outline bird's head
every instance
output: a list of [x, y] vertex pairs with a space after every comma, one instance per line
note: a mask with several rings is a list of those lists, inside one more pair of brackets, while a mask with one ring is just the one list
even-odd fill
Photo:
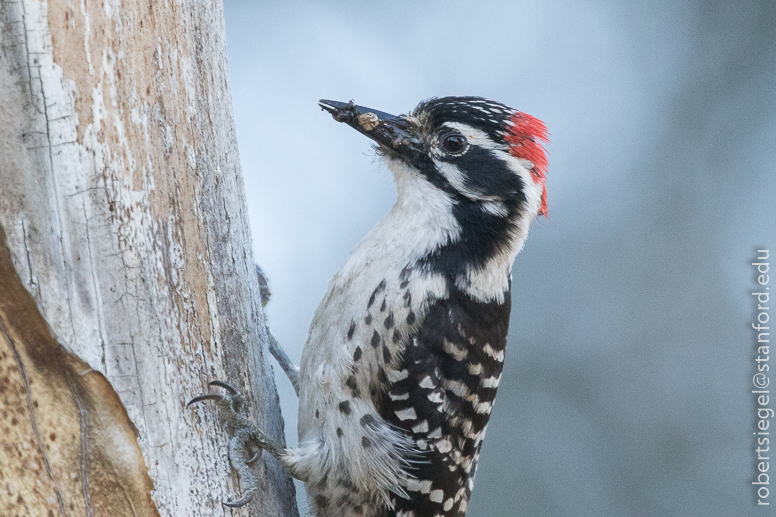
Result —
[[349, 125], [376, 142], [378, 152], [387, 162], [397, 181], [397, 203], [383, 222], [394, 221], [401, 234], [385, 236], [386, 242], [406, 248], [410, 267], [453, 280], [460, 289], [483, 301], [503, 300], [509, 288], [508, 276], [513, 260], [524, 244], [531, 222], [539, 215], [547, 215], [547, 198], [545, 184], [547, 157], [542, 143], [547, 141], [547, 132], [543, 123], [535, 118], [499, 103], [476, 97], [443, 97], [422, 102], [410, 114], [395, 116], [353, 104], [322, 100], [319, 105], [336, 119]]
[[376, 142], [377, 151], [391, 160], [400, 160], [419, 172], [427, 180], [453, 197], [471, 201], [491, 215], [506, 214], [514, 210], [532, 212], [531, 218], [537, 215], [547, 216], [547, 197], [545, 181], [548, 163], [543, 143], [548, 141], [548, 134], [544, 123], [530, 115], [520, 112], [500, 103], [477, 97], [443, 97], [422, 102], [409, 114], [396, 116], [350, 103], [322, 100], [319, 105], [336, 119], [349, 125]]

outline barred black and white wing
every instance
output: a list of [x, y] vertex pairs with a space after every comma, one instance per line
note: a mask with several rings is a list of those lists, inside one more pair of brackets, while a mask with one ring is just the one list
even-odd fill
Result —
[[510, 311], [510, 294], [505, 292], [504, 303], [483, 303], [452, 287], [449, 298], [434, 302], [414, 332], [408, 336], [400, 363], [388, 392], [382, 395], [375, 403], [384, 419], [407, 433], [423, 455], [408, 473], [415, 477], [406, 486], [409, 499], [395, 497], [393, 515], [402, 517], [464, 516], [472, 489], [477, 461], [502, 371]]

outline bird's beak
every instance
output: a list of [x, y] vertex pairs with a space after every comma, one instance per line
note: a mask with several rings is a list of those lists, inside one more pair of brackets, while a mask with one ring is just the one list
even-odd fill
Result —
[[356, 105], [351, 101], [347, 103], [328, 100], [320, 100], [319, 105], [322, 109], [332, 114], [333, 118], [339, 122], [344, 122], [379, 144], [380, 149], [404, 154], [411, 153], [418, 148], [419, 143], [411, 130], [411, 125], [405, 118], [396, 116], [376, 110]]

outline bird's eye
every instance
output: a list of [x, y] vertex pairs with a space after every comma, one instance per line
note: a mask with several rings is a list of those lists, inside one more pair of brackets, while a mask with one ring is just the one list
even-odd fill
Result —
[[443, 138], [442, 144], [445, 150], [450, 153], [458, 153], [464, 150], [467, 144], [467, 141], [465, 137], [459, 134], [452, 134], [447, 136]]

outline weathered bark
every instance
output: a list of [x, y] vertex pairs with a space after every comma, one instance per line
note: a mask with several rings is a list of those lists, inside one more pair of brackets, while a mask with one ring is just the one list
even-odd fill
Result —
[[158, 516], [150, 495], [153, 486], [137, 441], [136, 431], [116, 393], [103, 375], [69, 352], [53, 338], [34, 301], [15, 272], [5, 242], [5, 234], [0, 226], [0, 363], [2, 410], [2, 451], [0, 455], [0, 478], [4, 483], [2, 515], [129, 515]]
[[[254, 267], [228, 87], [223, 17], [220, 1], [139, 2], [72, 0], [0, 0], [0, 219], [13, 268], [0, 269], [0, 465], [0, 515], [223, 515], [222, 500], [239, 489], [226, 457], [227, 434], [212, 408], [185, 409], [185, 402], [217, 378], [236, 384], [249, 396], [251, 416], [273, 437], [282, 441], [282, 429]], [[233, 515], [297, 515], [292, 482], [276, 462], [267, 457], [256, 468], [260, 484], [254, 503]]]

